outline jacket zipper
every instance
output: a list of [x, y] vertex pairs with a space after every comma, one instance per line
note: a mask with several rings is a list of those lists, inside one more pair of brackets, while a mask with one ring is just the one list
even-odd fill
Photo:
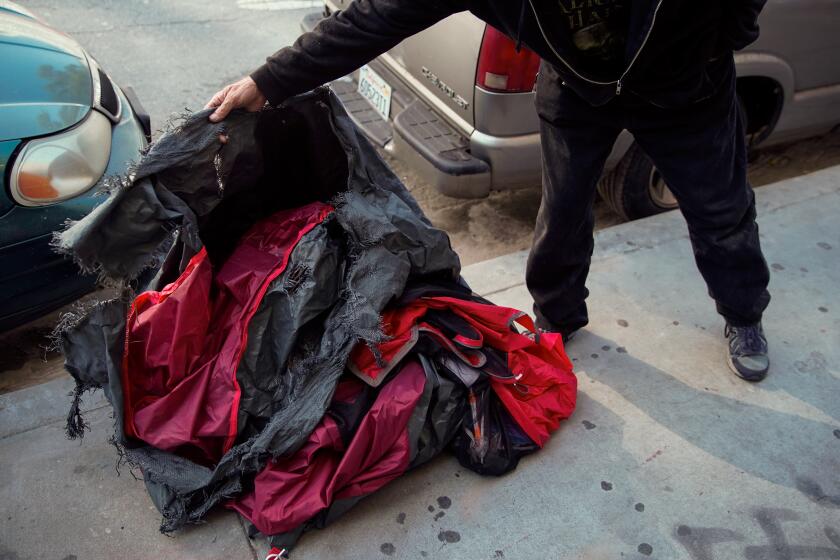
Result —
[[616, 95], [620, 95], [622, 88], [622, 82], [633, 66], [647, 43], [651, 34], [656, 21], [657, 16], [663, 0], [659, 0], [654, 10], [651, 22], [642, 43], [624, 72], [619, 78], [616, 83]]
[[582, 75], [569, 64], [556, 50], [548, 38], [541, 23], [536, 9], [532, 0], [528, 0], [543, 38], [555, 56], [573, 73], [579, 78], [587, 82], [598, 85], [616, 85], [616, 95], [620, 95], [623, 87], [623, 81], [626, 76], [635, 63], [643, 49], [646, 45], [653, 29], [657, 16], [663, 0], [658, 0], [651, 22], [642, 43], [631, 60], [629, 64], [618, 80], [605, 82], [593, 80]]

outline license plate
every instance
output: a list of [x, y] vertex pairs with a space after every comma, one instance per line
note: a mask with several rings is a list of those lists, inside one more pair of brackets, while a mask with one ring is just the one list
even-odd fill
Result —
[[367, 66], [363, 66], [360, 70], [357, 92], [366, 99], [383, 119], [388, 120], [390, 111], [392, 92], [392, 87], [379, 75]]

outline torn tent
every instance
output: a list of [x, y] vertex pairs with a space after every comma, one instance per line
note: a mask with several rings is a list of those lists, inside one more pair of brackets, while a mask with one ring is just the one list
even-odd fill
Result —
[[[86, 390], [102, 387], [115, 412], [115, 441], [125, 461], [141, 470], [152, 500], [163, 515], [162, 531], [171, 531], [200, 520], [219, 503], [237, 509], [265, 533], [290, 543], [306, 528], [325, 524], [359, 499], [452, 445], [462, 462], [481, 472], [498, 474], [514, 467], [519, 457], [538, 448], [574, 406], [575, 380], [557, 337], [520, 335], [510, 327], [519, 314], [473, 297], [459, 278], [459, 263], [445, 233], [432, 227], [408, 192], [356, 130], [337, 99], [324, 88], [259, 113], [236, 112], [220, 125], [207, 122], [207, 111], [188, 117], [153, 144], [129, 177], [112, 182], [109, 197], [89, 215], [56, 236], [56, 247], [122, 288], [119, 296], [62, 321], [58, 331], [67, 369], [77, 381], [76, 397], [68, 419], [68, 434], [83, 434], [78, 398]], [[312, 499], [289, 507], [288, 492], [302, 493]], [[392, 349], [410, 331], [417, 335], [411, 344]]]
[[[324, 526], [363, 497], [451, 446], [464, 466], [483, 474], [501, 475], [515, 468], [520, 458], [539, 449], [562, 419], [573, 413], [576, 397], [576, 382], [558, 334], [521, 334], [511, 328], [517, 320], [532, 328], [530, 320], [519, 311], [492, 305], [457, 284], [411, 282], [404, 296], [383, 312], [383, 327], [388, 339], [376, 345], [357, 344], [348, 363], [355, 376], [344, 377], [325, 416], [302, 449], [291, 456], [273, 459], [254, 480], [253, 489], [227, 504], [251, 521], [259, 532], [273, 536], [272, 545], [289, 549], [304, 529]], [[469, 355], [452, 351], [455, 346], [469, 347]]]
[[[530, 317], [517, 310], [494, 305], [468, 297], [445, 297], [432, 295], [420, 298], [404, 306], [394, 306], [386, 311], [383, 318], [388, 339], [372, 348], [367, 345], [356, 345], [348, 365], [353, 372], [375, 384], [419, 342], [425, 337], [424, 347], [432, 346], [434, 350], [420, 350], [440, 357], [440, 367], [448, 369], [469, 388], [473, 377], [486, 377], [493, 389], [515, 421], [534, 443], [541, 447], [563, 419], [571, 414], [575, 406], [576, 388], [571, 364], [563, 351], [560, 336], [555, 333], [534, 334], [536, 330]], [[512, 328], [517, 322], [526, 328], [529, 335], [521, 334]]]
[[194, 256], [178, 279], [160, 291], [146, 291], [137, 296], [129, 308], [121, 376], [124, 398], [124, 426], [127, 436], [141, 440], [159, 449], [190, 458], [201, 464], [213, 465], [233, 446], [241, 431], [247, 430], [249, 409], [263, 415], [269, 415], [273, 400], [253, 385], [246, 393], [241, 422], [239, 414], [243, 393], [237, 369], [247, 348], [248, 328], [272, 283], [287, 267], [291, 253], [302, 238], [323, 222], [334, 211], [330, 206], [317, 202], [293, 209], [280, 211], [258, 223], [245, 234], [227, 259], [215, 271], [204, 248]]

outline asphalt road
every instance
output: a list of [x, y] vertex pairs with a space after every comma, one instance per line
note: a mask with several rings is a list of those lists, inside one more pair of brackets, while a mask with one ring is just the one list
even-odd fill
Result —
[[53, 26], [71, 35], [90, 52], [117, 83], [134, 87], [141, 101], [151, 115], [154, 129], [160, 128], [171, 115], [187, 110], [201, 109], [210, 97], [224, 85], [240, 78], [262, 64], [266, 56], [294, 41], [299, 33], [299, 22], [305, 13], [316, 8], [284, 9], [290, 6], [316, 6], [317, 2], [294, 0], [257, 1], [253, 0], [216, 0], [212, 1], [186, 0], [81, 0], [70, 2], [63, 0], [24, 0], [21, 4], [31, 9]]

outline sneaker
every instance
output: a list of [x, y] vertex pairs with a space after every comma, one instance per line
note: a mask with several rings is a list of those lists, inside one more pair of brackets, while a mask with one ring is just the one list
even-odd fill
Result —
[[728, 364], [731, 370], [738, 376], [748, 381], [755, 382], [760, 381], [766, 377], [769, 368], [768, 345], [760, 323], [741, 327], [732, 325], [727, 323], [724, 334], [728, 341]]
[[566, 332], [550, 330], [551, 329], [538, 328], [539, 333], [555, 333], [560, 332], [562, 341], [564, 345], [571, 341], [574, 338], [578, 331], [574, 330], [567, 333]]

